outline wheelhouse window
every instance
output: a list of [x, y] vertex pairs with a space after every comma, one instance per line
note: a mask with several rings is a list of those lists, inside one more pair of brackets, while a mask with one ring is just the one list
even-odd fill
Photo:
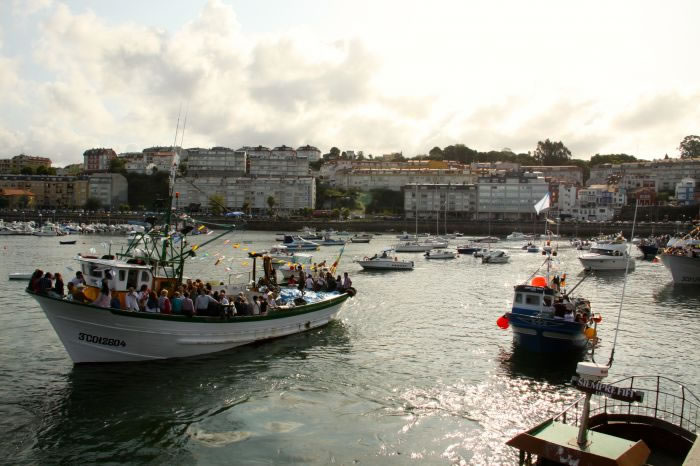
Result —
[[523, 301], [522, 294], [520, 293], [516, 293], [514, 301], [516, 303], [522, 303]]
[[147, 271], [142, 271], [141, 276], [141, 281], [144, 282], [148, 282], [150, 279], [149, 275]]
[[118, 278], [120, 282], [123, 282], [125, 280], [126, 276], [126, 271], [124, 270], [119, 270]]
[[529, 295], [529, 294], [525, 296], [525, 303], [529, 305], [536, 305], [536, 306], [540, 305], [540, 296], [538, 295]]
[[90, 265], [89, 268], [89, 275], [93, 277], [100, 278], [104, 277], [103, 276], [103, 271], [99, 269], [97, 265]]

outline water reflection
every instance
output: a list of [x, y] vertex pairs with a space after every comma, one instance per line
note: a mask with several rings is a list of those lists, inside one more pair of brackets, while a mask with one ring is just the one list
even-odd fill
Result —
[[664, 310], [673, 312], [679, 310], [686, 314], [700, 316], [700, 288], [696, 285], [680, 285], [669, 282], [652, 295], [654, 299], [658, 304], [663, 304], [672, 307], [665, 307]]
[[294, 382], [289, 372], [303, 373], [304, 369], [295, 367], [312, 352], [339, 354], [350, 350], [350, 338], [343, 322], [333, 321], [325, 328], [264, 343], [244, 346], [221, 353], [188, 359], [137, 363], [74, 366], [60, 389], [49, 389], [44, 398], [45, 404], [33, 408], [42, 412], [43, 420], [36, 443], [28, 454], [30, 463], [100, 461], [133, 462], [161, 460], [166, 449], [171, 460], [177, 463], [196, 462], [187, 444], [193, 440], [215, 446], [246, 439], [246, 424], [231, 417], [226, 427], [226, 435], [202, 431], [199, 424], [218, 417], [256, 397], [264, 397], [271, 391], [281, 391]]
[[[543, 354], [526, 351], [514, 345], [508, 350], [500, 348], [498, 356], [500, 366], [508, 377], [515, 378], [525, 377], [533, 380], [546, 382], [552, 385], [562, 385], [568, 383], [576, 371], [576, 364], [585, 358], [583, 353], [559, 353], [543, 355]], [[544, 359], [547, 363], [543, 364]]]

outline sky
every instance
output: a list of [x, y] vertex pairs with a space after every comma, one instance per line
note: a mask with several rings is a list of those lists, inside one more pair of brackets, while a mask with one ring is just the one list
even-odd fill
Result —
[[312, 145], [327, 153], [331, 146], [376, 155], [401, 151], [407, 158], [458, 142], [480, 151], [510, 149], [516, 152], [533, 151], [541, 139], [561, 140], [576, 158], [587, 159], [598, 153], [625, 153], [648, 159], [678, 155], [678, 145], [685, 135], [700, 134], [700, 62], [698, 58], [700, 1], [501, 1], [285, 0], [112, 1], [2, 0], [0, 4], [0, 159], [23, 153], [50, 157], [56, 166], [81, 162], [84, 150], [94, 147], [110, 147], [120, 153], [157, 145], [173, 145], [180, 117], [178, 143], [186, 147]]

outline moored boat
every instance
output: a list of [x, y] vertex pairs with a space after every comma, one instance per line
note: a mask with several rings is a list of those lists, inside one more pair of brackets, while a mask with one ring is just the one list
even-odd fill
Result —
[[608, 271], [615, 270], [626, 270], [629, 266], [629, 270], [634, 270], [636, 265], [635, 259], [630, 256], [627, 250], [627, 241], [620, 235], [613, 239], [598, 240], [591, 245], [590, 252], [579, 256], [580, 261], [586, 270]]
[[397, 252], [425, 252], [431, 250], [434, 246], [430, 244], [416, 242], [414, 241], [407, 242], [401, 243], [392, 248]]
[[673, 241], [672, 246], [665, 248], [659, 256], [664, 266], [668, 269], [672, 276], [674, 283], [679, 284], [696, 284], [700, 283], [700, 227], [697, 227], [683, 238]]
[[393, 249], [386, 249], [380, 254], [376, 254], [371, 257], [365, 257], [361, 260], [356, 261], [363, 269], [368, 270], [412, 270], [414, 267], [414, 261], [401, 260], [396, 256], [395, 257]]
[[353, 243], [369, 243], [370, 241], [373, 237], [373, 235], [364, 233], [360, 234], [356, 234], [351, 237], [350, 240]]
[[427, 259], [453, 259], [456, 257], [456, 253], [452, 251], [436, 250], [430, 250], [425, 253], [424, 256]]
[[510, 257], [505, 251], [501, 250], [493, 250], [487, 252], [483, 254], [482, 259], [482, 263], [501, 264], [509, 262]]

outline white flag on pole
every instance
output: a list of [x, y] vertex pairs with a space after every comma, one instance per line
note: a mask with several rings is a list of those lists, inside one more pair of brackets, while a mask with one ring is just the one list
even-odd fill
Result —
[[538, 215], [541, 211], [542, 211], [549, 208], [550, 206], [550, 194], [548, 191], [545, 196], [539, 201], [534, 205], [535, 210]]

